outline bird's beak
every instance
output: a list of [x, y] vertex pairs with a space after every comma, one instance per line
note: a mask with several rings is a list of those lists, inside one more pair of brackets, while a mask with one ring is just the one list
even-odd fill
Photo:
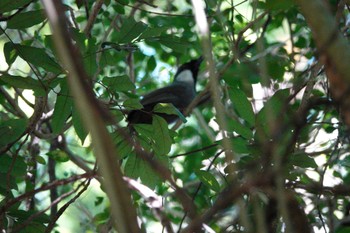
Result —
[[202, 63], [204, 59], [203, 56], [200, 56], [197, 60], [197, 64], [198, 66]]

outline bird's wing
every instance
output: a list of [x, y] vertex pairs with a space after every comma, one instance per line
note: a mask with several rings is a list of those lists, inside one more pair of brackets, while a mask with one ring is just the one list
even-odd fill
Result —
[[158, 89], [145, 95], [141, 101], [142, 106], [152, 106], [152, 107], [158, 103], [171, 103], [175, 106], [177, 107], [181, 107], [182, 103], [183, 93], [185, 91], [183, 86], [171, 86], [173, 85], [165, 87]]

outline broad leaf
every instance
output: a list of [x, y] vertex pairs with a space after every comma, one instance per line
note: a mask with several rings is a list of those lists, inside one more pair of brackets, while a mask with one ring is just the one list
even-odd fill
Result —
[[44, 49], [29, 46], [16, 44], [15, 43], [14, 48], [20, 57], [29, 63], [33, 64], [33, 65], [41, 67], [47, 71], [57, 74], [61, 73], [62, 71], [61, 67], [54, 61], [54, 59], [49, 56]]
[[[152, 170], [146, 161], [134, 154], [132, 154], [128, 157], [124, 167], [125, 175], [132, 178], [136, 179], [140, 178], [142, 181], [142, 183], [146, 185], [152, 189], [156, 187], [156, 185], [160, 184], [161, 180], [159, 176]], [[166, 159], [168, 159], [164, 156], [161, 156]], [[154, 158], [157, 159], [157, 157]]]
[[173, 104], [169, 103], [159, 103], [153, 108], [153, 112], [169, 114], [170, 115], [175, 115], [179, 116], [179, 117], [185, 124], [187, 121], [185, 117]]
[[1, 0], [0, 3], [0, 14], [2, 13], [11, 11], [19, 8], [31, 2], [35, 2], [32, 0]]
[[22, 157], [20, 156], [11, 157], [7, 155], [1, 155], [0, 158], [0, 171], [6, 173], [9, 171], [11, 171], [9, 174], [14, 177], [19, 178], [24, 178], [24, 177], [26, 174], [27, 170], [27, 166]]
[[27, 125], [27, 119], [11, 119], [9, 120], [0, 122], [0, 148], [19, 139], [20, 136], [25, 132]]
[[58, 150], [49, 151], [49, 152], [45, 154], [49, 156], [57, 162], [65, 162], [69, 161], [69, 157], [67, 153], [64, 151], [60, 150], [56, 149]]
[[84, 144], [84, 142], [88, 134], [88, 133], [83, 124], [82, 120], [80, 116], [80, 114], [77, 110], [75, 106], [73, 106], [72, 117], [73, 124], [75, 131], [77, 134], [77, 135], [81, 141], [81, 144]]
[[125, 100], [123, 104], [124, 107], [129, 110], [134, 110], [143, 108], [143, 106], [138, 99], [128, 98], [130, 99]]
[[251, 127], [255, 125], [255, 115], [251, 104], [244, 92], [240, 89], [231, 87], [229, 91], [230, 98], [233, 103], [233, 105], [239, 116], [247, 122]]
[[154, 142], [153, 148], [156, 155], [165, 155], [169, 153], [171, 148], [172, 142], [169, 132], [168, 125], [166, 121], [161, 117], [154, 114], [152, 124], [154, 131], [153, 137], [151, 138], [155, 141]]
[[0, 80], [6, 83], [15, 88], [25, 89], [29, 89], [34, 91], [35, 92], [37, 96], [41, 96], [45, 94], [46, 93], [44, 85], [44, 83], [29, 77], [11, 76], [13, 75], [6, 74], [2, 74], [4, 75], [0, 76]]
[[16, 15], [7, 22], [7, 27], [11, 29], [21, 29], [28, 28], [35, 25], [40, 23], [44, 21], [45, 20], [45, 16], [43, 11], [41, 10], [38, 10], [34, 11], [30, 11], [21, 13]]
[[221, 188], [220, 189], [220, 185], [216, 179], [214, 175], [207, 171], [199, 170], [195, 172], [198, 177], [203, 183], [203, 184], [207, 186], [211, 189], [216, 192], [220, 192]]
[[134, 89], [135, 89], [135, 85], [133, 83], [127, 75], [123, 75], [121, 76], [107, 77], [103, 78], [102, 83], [107, 86], [107, 88], [114, 92], [123, 92], [130, 91]]
[[120, 43], [130, 43], [139, 36], [140, 36], [141, 33], [144, 32], [147, 27], [147, 25], [142, 22], [137, 22], [131, 17], [124, 19], [124, 20], [121, 28], [117, 35], [116, 41]]
[[253, 133], [251, 129], [232, 118], [227, 121], [228, 123], [228, 129], [229, 131], [233, 131], [240, 135], [241, 136], [247, 139], [251, 139], [253, 137]]
[[62, 82], [61, 85], [61, 90], [57, 97], [56, 103], [54, 109], [52, 120], [52, 127], [53, 133], [57, 134], [62, 132], [64, 126], [69, 116], [71, 115], [72, 111], [73, 100], [71, 95], [69, 94], [68, 89], [66, 82]]

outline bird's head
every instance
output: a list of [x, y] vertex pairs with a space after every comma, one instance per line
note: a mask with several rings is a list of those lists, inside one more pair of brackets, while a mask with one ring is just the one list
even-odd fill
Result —
[[193, 85], [196, 83], [200, 65], [203, 60], [203, 58], [202, 56], [197, 59], [192, 60], [180, 66], [177, 71], [175, 75], [174, 82], [184, 82]]

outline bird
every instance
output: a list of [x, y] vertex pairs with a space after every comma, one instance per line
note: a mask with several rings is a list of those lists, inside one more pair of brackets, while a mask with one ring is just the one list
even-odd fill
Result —
[[134, 110], [130, 111], [127, 117], [128, 125], [139, 124], [152, 124], [152, 115], [155, 114], [165, 119], [168, 124], [172, 123], [178, 119], [178, 115], [173, 115], [162, 113], [153, 112], [153, 108], [159, 103], [170, 103], [174, 105], [182, 114], [196, 96], [196, 87], [195, 89], [198, 74], [200, 66], [203, 60], [202, 55], [198, 58], [190, 61], [180, 66], [175, 74], [173, 82], [169, 85], [159, 89], [157, 89], [143, 96], [140, 102], [143, 106], [142, 109]]

